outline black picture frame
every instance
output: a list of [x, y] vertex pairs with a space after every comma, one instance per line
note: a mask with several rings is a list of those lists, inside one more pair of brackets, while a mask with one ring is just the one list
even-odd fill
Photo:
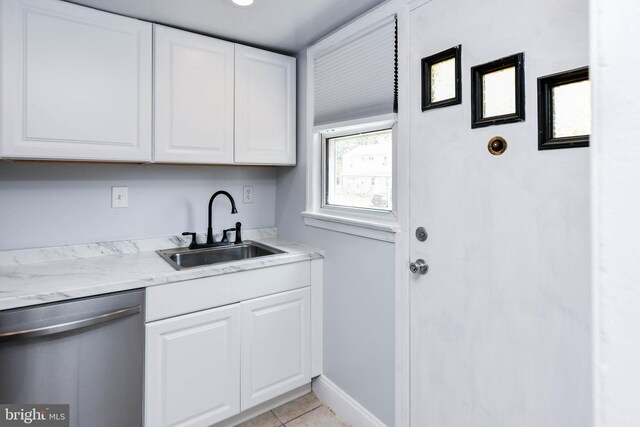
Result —
[[[422, 111], [454, 105], [461, 104], [462, 100], [461, 89], [461, 58], [462, 44], [451, 48], [430, 56], [422, 58], [421, 63], [422, 99]], [[455, 59], [455, 97], [435, 102], [431, 102], [431, 67], [435, 64], [453, 58]]]
[[568, 148], [589, 147], [589, 135], [582, 135], [554, 138], [553, 135], [553, 87], [560, 86], [566, 84], [589, 80], [589, 73], [588, 66], [576, 69], [562, 72], [538, 78], [538, 150], [544, 150]]
[[[476, 128], [525, 121], [525, 98], [524, 53], [521, 52], [513, 55], [480, 65], [471, 68], [471, 127]], [[489, 117], [482, 117], [483, 93], [483, 76], [509, 67], [515, 67], [515, 113]]]

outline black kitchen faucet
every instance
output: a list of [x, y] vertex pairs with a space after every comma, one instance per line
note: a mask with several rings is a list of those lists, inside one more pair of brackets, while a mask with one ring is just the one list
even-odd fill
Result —
[[[226, 195], [230, 202], [232, 207], [231, 214], [237, 214], [237, 211], [234, 199], [228, 192], [224, 191], [216, 191], [212, 196], [209, 201], [208, 214], [208, 220], [207, 239], [206, 244], [214, 244], [212, 225], [212, 210], [214, 199], [219, 195]], [[226, 236], [226, 231], [224, 231], [223, 234], [222, 242]], [[230, 231], [231, 229], [227, 230]]]
[[235, 244], [242, 243], [241, 238], [241, 223], [236, 221], [235, 228], [225, 229], [223, 231], [221, 240], [219, 242], [215, 242], [213, 236], [212, 211], [214, 199], [219, 195], [223, 195], [227, 197], [232, 205], [231, 214], [237, 214], [236, 204], [231, 194], [226, 191], [216, 191], [209, 200], [208, 211], [208, 221], [207, 238], [205, 244], [198, 244], [196, 241], [196, 233], [192, 232], [184, 232], [183, 235], [192, 235], [192, 240], [189, 248], [194, 249], [214, 246], [218, 246], [230, 244], [227, 236], [227, 232], [234, 231], [236, 232]]

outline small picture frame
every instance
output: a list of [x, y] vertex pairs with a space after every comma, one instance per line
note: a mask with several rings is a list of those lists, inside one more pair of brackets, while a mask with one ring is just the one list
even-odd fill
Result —
[[538, 78], [538, 149], [543, 150], [582, 147], [589, 147], [589, 142], [591, 115], [589, 72], [587, 67], [576, 69]]
[[525, 97], [524, 74], [524, 53], [520, 53], [471, 68], [471, 110], [472, 128], [476, 128], [523, 121], [525, 120]]
[[422, 99], [422, 111], [454, 105], [461, 104], [462, 100], [461, 93], [461, 54], [462, 46], [460, 45], [421, 59]]

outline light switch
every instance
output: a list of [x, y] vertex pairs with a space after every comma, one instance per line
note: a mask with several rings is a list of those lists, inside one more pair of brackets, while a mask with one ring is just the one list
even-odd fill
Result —
[[128, 208], [128, 187], [112, 187], [112, 208]]

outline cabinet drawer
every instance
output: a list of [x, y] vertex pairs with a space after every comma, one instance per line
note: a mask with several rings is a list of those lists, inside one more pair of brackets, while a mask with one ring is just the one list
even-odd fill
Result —
[[233, 303], [272, 294], [309, 286], [310, 282], [310, 261], [301, 262], [215, 276], [147, 288], [146, 296], [147, 300], [146, 320], [147, 322]]

